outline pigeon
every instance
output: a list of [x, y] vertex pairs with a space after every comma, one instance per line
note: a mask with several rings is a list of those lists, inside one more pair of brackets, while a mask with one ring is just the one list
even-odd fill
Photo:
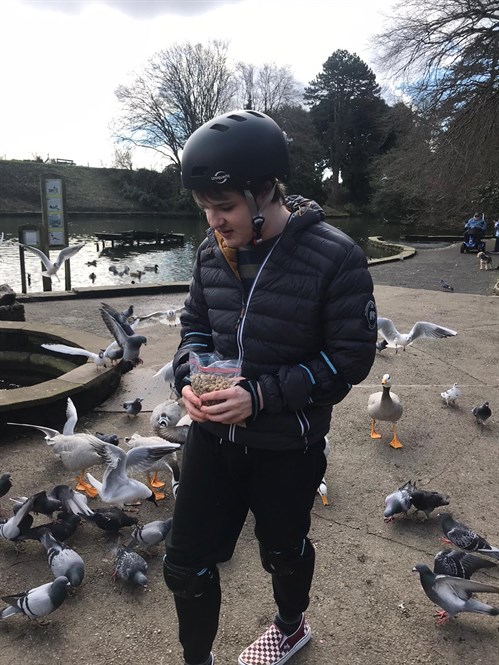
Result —
[[147, 338], [141, 335], [137, 335], [133, 330], [133, 334], [129, 334], [117, 320], [105, 309], [101, 308], [100, 312], [104, 322], [117, 341], [119, 345], [123, 350], [123, 356], [120, 365], [121, 373], [125, 373], [129, 371], [138, 364], [142, 362], [139, 356], [142, 344], [147, 344]]
[[378, 353], [380, 353], [385, 349], [388, 347], [388, 343], [386, 339], [383, 339], [376, 342], [376, 349]]
[[60, 353], [69, 355], [84, 356], [88, 358], [94, 362], [97, 369], [100, 367], [105, 367], [106, 359], [105, 350], [101, 350], [97, 353], [78, 347], [73, 347], [68, 345], [55, 343], [44, 343], [40, 345], [46, 349], [56, 353]]
[[130, 305], [127, 309], [123, 311], [119, 311], [114, 308], [110, 305], [106, 303], [102, 302], [100, 309], [106, 311], [115, 321], [121, 325], [127, 334], [131, 335], [135, 332], [130, 322], [130, 320], [133, 315], [134, 309], [133, 305]]
[[131, 533], [132, 539], [127, 546], [129, 549], [138, 545], [139, 546], [146, 551], [150, 548], [164, 541], [172, 525], [173, 518], [170, 517], [163, 521], [159, 520], [152, 521], [142, 526], [136, 526]]
[[406, 347], [412, 345], [416, 340], [426, 338], [432, 338], [439, 339], [457, 335], [457, 332], [434, 323], [422, 321], [416, 322], [408, 333], [400, 333], [395, 327], [393, 323], [390, 319], [382, 317], [377, 318], [378, 331], [388, 344], [388, 348], [395, 348], [396, 353], [401, 346], [405, 352]]
[[478, 552], [499, 560], [499, 549], [490, 545], [484, 537], [478, 534], [465, 524], [455, 520], [450, 513], [441, 513], [441, 523], [442, 529], [446, 537], [443, 542], [451, 543], [464, 550], [471, 552]]
[[450, 292], [454, 292], [454, 288], [442, 279], [440, 279], [440, 288], [444, 291]]
[[114, 445], [118, 445], [119, 443], [119, 439], [118, 435], [114, 434], [106, 434], [98, 432], [96, 432], [95, 435], [98, 439], [106, 443], [110, 443]]
[[118, 447], [96, 440], [98, 441], [90, 443], [97, 453], [108, 463], [101, 483], [87, 472], [87, 477], [92, 485], [98, 492], [104, 502], [122, 506], [126, 503], [144, 499], [156, 503], [152, 490], [141, 482], [128, 476], [127, 469], [135, 468], [141, 470], [146, 470], [150, 468], [151, 464], [167, 454], [176, 450], [180, 444], [169, 443], [162, 446], [140, 446], [132, 449], [126, 453]]
[[410, 492], [412, 505], [417, 511], [421, 511], [425, 513], [427, 518], [429, 518], [434, 509], [442, 506], [449, 505], [449, 496], [440, 493], [436, 491], [422, 490], [415, 487]]
[[39, 538], [40, 542], [44, 547], [47, 553], [49, 566], [55, 578], [62, 576], [66, 577], [69, 581], [72, 587], [76, 588], [81, 585], [84, 575], [84, 562], [79, 554], [55, 538], [49, 530], [45, 528], [39, 531]]
[[9, 491], [12, 486], [11, 474], [7, 472], [1, 475], [0, 478], [0, 497], [5, 496]]
[[136, 417], [142, 409], [142, 404], [143, 398], [135, 398], [137, 399], [125, 401], [122, 405], [127, 415]]
[[156, 432], [159, 427], [164, 427], [175, 426], [180, 419], [182, 412], [178, 402], [171, 400], [167, 400], [157, 405], [153, 410], [150, 417], [150, 424], [152, 429]]
[[396, 514], [405, 513], [406, 515], [412, 504], [411, 499], [411, 493], [415, 488], [411, 481], [407, 481], [404, 485], [400, 486], [397, 490], [386, 496], [385, 500], [384, 519], [386, 523], [393, 521]]
[[0, 540], [7, 540], [14, 541], [18, 539], [22, 532], [21, 524], [32, 508], [33, 502], [33, 498], [30, 498], [25, 501], [14, 515], [7, 520], [0, 524]]
[[29, 528], [21, 528], [22, 535], [17, 539], [21, 541], [30, 540], [39, 540], [41, 532], [45, 529], [49, 530], [52, 535], [60, 542], [64, 542], [73, 536], [81, 522], [81, 518], [77, 515], [59, 512], [56, 520], [33, 527]]
[[[44, 490], [31, 496], [31, 505], [30, 512], [33, 512], [37, 514], [42, 514], [52, 518], [53, 513], [62, 510], [62, 502], [57, 498], [49, 494]], [[23, 497], [11, 497], [11, 501], [13, 502], [13, 511], [15, 515], [28, 500], [28, 497], [21, 496]]]
[[122, 528], [135, 525], [138, 523], [138, 518], [134, 516], [129, 515], [119, 507], [113, 506], [105, 506], [107, 507], [98, 508], [93, 510], [93, 514], [88, 519], [99, 528], [105, 531], [117, 533]]
[[486, 421], [492, 414], [488, 401], [485, 401], [482, 405], [478, 405], [472, 408], [472, 412], [478, 425], [484, 425]]
[[493, 568], [498, 566], [493, 562], [461, 550], [455, 550], [445, 549], [438, 552], [434, 558], [434, 573], [438, 575], [448, 575], [468, 579], [478, 570], [486, 568]]
[[148, 566], [146, 561], [140, 555], [123, 545], [119, 545], [116, 550], [115, 568], [113, 574], [113, 580], [121, 579], [134, 585], [147, 588], [148, 580], [146, 575]]
[[20, 246], [38, 256], [42, 262], [46, 270], [41, 273], [43, 277], [51, 278], [55, 275], [60, 282], [58, 271], [65, 261], [69, 259], [84, 247], [85, 243], [81, 243], [76, 245], [67, 247], [61, 250], [55, 262], [53, 264], [50, 260], [40, 249], [19, 243]]
[[454, 406], [456, 402], [456, 400], [460, 397], [461, 393], [459, 385], [455, 382], [449, 389], [441, 393], [441, 396], [444, 400], [447, 406], [451, 405]]
[[[50, 492], [42, 491], [37, 493], [31, 497], [33, 499], [32, 512], [39, 513], [52, 517], [53, 513], [57, 511], [61, 511], [69, 514], [82, 515], [80, 514], [88, 515], [92, 514], [92, 510], [88, 506], [87, 500], [84, 494], [76, 492], [66, 485], [56, 485]], [[14, 512], [16, 512], [27, 499], [27, 497], [18, 497], [10, 499], [14, 502]]]
[[441, 625], [462, 612], [469, 612], [485, 614], [493, 616], [499, 615], [499, 609], [488, 605], [472, 598], [472, 593], [499, 593], [499, 587], [447, 575], [436, 575], [426, 564], [418, 564], [411, 570], [420, 574], [420, 581], [424, 591], [431, 601], [443, 609], [435, 614], [439, 617], [436, 625]]
[[6, 619], [16, 614], [21, 613], [31, 619], [37, 619], [45, 617], [57, 609], [64, 601], [67, 597], [70, 584], [68, 579], [63, 576], [59, 576], [52, 582], [44, 584], [24, 592], [17, 594], [4, 596], [0, 597], [9, 605], [0, 612], [0, 619]]

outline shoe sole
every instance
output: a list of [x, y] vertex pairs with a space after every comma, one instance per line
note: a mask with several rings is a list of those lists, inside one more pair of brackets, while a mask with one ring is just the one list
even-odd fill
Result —
[[[275, 661], [269, 665], [282, 665], [286, 662], [300, 650], [306, 644], [310, 641], [311, 637], [311, 630], [309, 630], [308, 633], [303, 636], [300, 641], [298, 641], [290, 652], [284, 656], [278, 661]], [[238, 665], [249, 665], [239, 657], [238, 660]]]

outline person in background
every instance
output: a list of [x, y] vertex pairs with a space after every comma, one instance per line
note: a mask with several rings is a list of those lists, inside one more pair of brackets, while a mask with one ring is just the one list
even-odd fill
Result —
[[476, 212], [473, 217], [466, 222], [464, 226], [466, 232], [472, 235], [476, 235], [478, 239], [482, 238], [486, 232], [486, 223], [483, 213], [482, 215], [478, 212]]
[[[217, 564], [230, 559], [249, 511], [253, 513], [262, 566], [270, 574], [277, 611], [271, 626], [239, 656], [238, 665], [283, 664], [310, 639], [311, 629], [305, 617], [314, 570], [315, 551], [308, 537], [313, 502], [326, 468], [325, 437], [330, 428], [333, 405], [346, 398], [352, 386], [366, 378], [376, 356], [377, 318], [372, 282], [364, 252], [351, 238], [325, 222], [325, 214], [316, 202], [297, 196], [286, 197], [282, 183], [288, 180], [290, 171], [287, 142], [282, 130], [267, 114], [246, 110], [227, 113], [204, 124], [189, 137], [182, 154], [182, 183], [205, 214], [210, 229], [198, 249], [190, 289], [181, 318], [181, 343], [174, 357], [175, 387], [193, 421], [183, 450], [181, 478], [163, 564], [164, 580], [174, 595], [185, 665], [213, 665], [212, 646], [217, 633], [222, 594]], [[190, 353], [216, 353], [219, 358], [237, 360], [241, 368], [241, 378], [229, 387], [197, 396], [190, 385]]]
[[497, 254], [498, 252], [499, 254], [499, 218], [496, 218], [493, 222], [494, 235], [495, 239], [495, 244], [493, 252]]

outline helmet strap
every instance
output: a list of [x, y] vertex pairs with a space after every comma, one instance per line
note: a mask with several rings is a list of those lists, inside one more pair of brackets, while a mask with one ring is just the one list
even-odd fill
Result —
[[264, 199], [259, 208], [257, 205], [254, 197], [252, 193], [249, 189], [244, 189], [244, 194], [252, 217], [253, 233], [253, 245], [256, 245], [262, 242], [262, 229], [265, 219], [263, 212], [270, 203], [274, 195], [276, 185], [274, 184], [270, 191]]

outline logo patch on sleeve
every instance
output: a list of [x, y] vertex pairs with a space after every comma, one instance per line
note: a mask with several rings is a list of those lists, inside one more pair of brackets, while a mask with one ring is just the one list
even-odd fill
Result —
[[377, 313], [375, 304], [373, 300], [369, 300], [365, 307], [364, 313], [367, 323], [369, 330], [375, 330], [377, 323]]

